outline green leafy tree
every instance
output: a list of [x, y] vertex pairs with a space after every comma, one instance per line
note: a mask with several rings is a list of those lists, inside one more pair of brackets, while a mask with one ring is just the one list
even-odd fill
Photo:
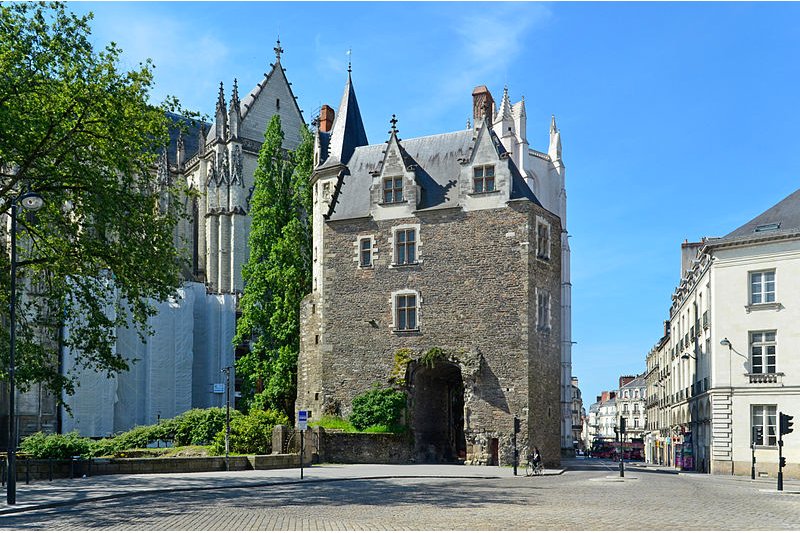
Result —
[[251, 203], [250, 258], [243, 270], [245, 286], [241, 303], [242, 315], [237, 324], [235, 343], [249, 342], [250, 352], [237, 361], [237, 375], [242, 378], [244, 402], [248, 408], [275, 409], [291, 416], [296, 395], [296, 378], [300, 331], [299, 314], [300, 301], [311, 289], [311, 193], [308, 182], [312, 168], [313, 139], [307, 129], [303, 127], [301, 144], [294, 152], [282, 149], [284, 137], [279, 116], [275, 115], [269, 123], [254, 175], [254, 189]]
[[[159, 181], [152, 170], [168, 139], [167, 103], [159, 107], [148, 103], [153, 78], [150, 60], [127, 72], [119, 68], [120, 49], [113, 43], [96, 52], [89, 41], [91, 15], [83, 17], [68, 12], [62, 3], [0, 3], [0, 213], [10, 214], [11, 199], [28, 190], [39, 192], [46, 202], [35, 215], [19, 215], [19, 291], [17, 363], [17, 380], [21, 390], [35, 382], [45, 383], [52, 391], [74, 392], [74, 376], [60, 375], [57, 366], [57, 331], [69, 330], [62, 343], [79, 354], [78, 365], [111, 374], [128, 369], [124, 355], [115, 351], [115, 331], [132, 317], [133, 325], [143, 333], [147, 318], [156, 312], [147, 299], [166, 300], [180, 282], [180, 268], [173, 230], [182, 214], [182, 190]], [[10, 287], [8, 250], [0, 254], [0, 308], [7, 310]], [[0, 368], [7, 369], [8, 349], [7, 318], [1, 324]]]

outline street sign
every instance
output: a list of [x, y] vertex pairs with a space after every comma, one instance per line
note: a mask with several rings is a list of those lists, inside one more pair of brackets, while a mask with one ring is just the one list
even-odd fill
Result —
[[302, 410], [298, 412], [298, 426], [299, 430], [303, 431], [307, 430], [308, 422], [308, 411]]
[[225, 384], [223, 383], [214, 383], [213, 386], [213, 393], [217, 393], [221, 394], [225, 392]]

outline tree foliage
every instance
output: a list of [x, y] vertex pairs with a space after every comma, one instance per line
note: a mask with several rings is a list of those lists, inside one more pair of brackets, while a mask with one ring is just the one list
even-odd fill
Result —
[[299, 308], [302, 298], [311, 290], [311, 192], [308, 182], [312, 168], [313, 139], [307, 129], [303, 128], [301, 145], [294, 151], [286, 151], [282, 148], [284, 136], [279, 116], [275, 115], [269, 123], [254, 175], [254, 189], [251, 204], [250, 257], [243, 270], [245, 286], [241, 303], [242, 315], [237, 324], [235, 343], [249, 342], [250, 351], [237, 362], [237, 375], [242, 377], [244, 402], [250, 407], [276, 409], [291, 416], [296, 395], [296, 378], [300, 331]]
[[[62, 343], [79, 354], [78, 365], [110, 374], [127, 369], [127, 361], [115, 349], [115, 330], [131, 319], [141, 332], [154, 309], [146, 299], [166, 300], [179, 284], [180, 269], [173, 230], [184, 209], [180, 202], [164, 200], [179, 198], [182, 192], [166, 183], [159, 183], [154, 172], [156, 158], [168, 141], [167, 104], [156, 106], [147, 103], [153, 79], [150, 60], [127, 72], [119, 68], [120, 49], [113, 42], [98, 52], [89, 41], [91, 16], [81, 17], [68, 12], [63, 4], [0, 3], [0, 212], [9, 215], [12, 199], [29, 189], [40, 193], [46, 204], [34, 215], [19, 215], [19, 286], [17, 380], [22, 389], [34, 382], [45, 382], [52, 391], [74, 391], [74, 377], [59, 374], [57, 366], [57, 331], [70, 331]], [[7, 310], [10, 287], [8, 250], [0, 255], [0, 306]], [[8, 340], [1, 347], [2, 369], [7, 369]], [[1, 338], [8, 339], [7, 320], [3, 320]]]

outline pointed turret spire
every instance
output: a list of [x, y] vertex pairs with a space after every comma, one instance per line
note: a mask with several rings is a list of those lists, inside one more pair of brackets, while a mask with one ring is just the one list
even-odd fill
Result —
[[238, 107], [239, 102], [238, 85], [238, 81], [235, 77], [233, 84], [233, 87], [231, 103], [232, 107], [235, 103]]
[[276, 46], [274, 49], [276, 56], [276, 62], [280, 64], [280, 60], [281, 54], [284, 50], [282, 49], [279, 37], [278, 37]]
[[368, 145], [368, 141], [352, 82], [351, 73], [348, 71], [348, 78], [340, 104], [335, 116], [331, 134], [328, 159], [337, 161], [346, 165], [356, 147]]
[[348, 49], [347, 53], [348, 59], [348, 73], [350, 74], [352, 71], [352, 66], [351, 62], [352, 56], [352, 49]]
[[235, 77], [233, 84], [233, 90], [230, 105], [228, 126], [232, 138], [238, 138], [241, 119], [241, 109], [238, 91], [238, 81]]
[[555, 115], [553, 115], [551, 120], [550, 131], [550, 140], [548, 154], [552, 161], [556, 161], [561, 160], [562, 155], [562, 151], [560, 133], [556, 125]]

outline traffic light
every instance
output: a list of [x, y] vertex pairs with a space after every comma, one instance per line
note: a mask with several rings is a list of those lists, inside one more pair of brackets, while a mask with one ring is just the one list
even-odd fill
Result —
[[761, 426], [757, 426], [753, 428], [753, 442], [758, 445], [760, 445], [764, 444], [763, 435], [763, 427]]
[[626, 419], [624, 418], [620, 418], [620, 427], [619, 429], [620, 433], [625, 433], [626, 431]]
[[520, 432], [521, 430], [520, 420], [515, 415], [514, 420], [514, 432], [515, 434]]
[[786, 467], [786, 459], [785, 457], [780, 457], [779, 459], [781, 469], [782, 468]]
[[793, 415], [783, 414], [785, 413], [780, 413], [779, 427], [780, 435], [784, 435], [793, 432]]

